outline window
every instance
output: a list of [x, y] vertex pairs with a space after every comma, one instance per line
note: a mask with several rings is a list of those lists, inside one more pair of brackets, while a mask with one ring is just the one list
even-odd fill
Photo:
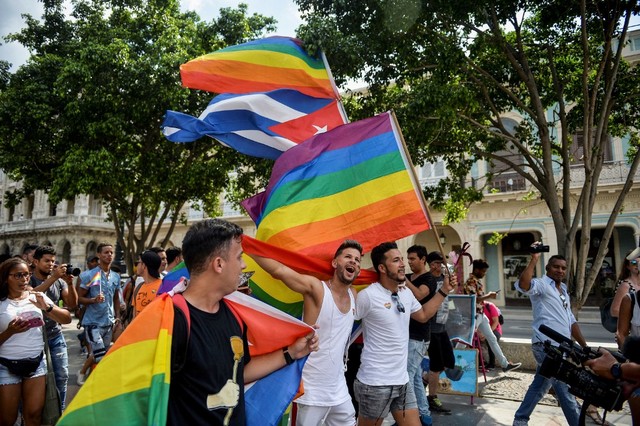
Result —
[[[575, 165], [583, 164], [584, 154], [584, 134], [582, 130], [578, 130], [573, 136], [573, 144], [571, 145], [570, 152], [572, 160], [570, 164]], [[612, 161], [612, 146], [611, 137], [608, 135], [607, 140], [604, 144], [604, 161], [608, 162]]]

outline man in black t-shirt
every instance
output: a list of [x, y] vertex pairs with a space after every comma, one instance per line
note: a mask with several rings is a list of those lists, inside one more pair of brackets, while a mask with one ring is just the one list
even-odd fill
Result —
[[[430, 336], [430, 321], [423, 323], [410, 318], [409, 329], [409, 342], [407, 367], [409, 376], [409, 383], [413, 385], [422, 425], [427, 426], [432, 424], [431, 416], [422, 379], [422, 371], [421, 364], [429, 346]], [[427, 251], [425, 247], [420, 245], [413, 245], [407, 251], [407, 258], [412, 274], [406, 276], [406, 285], [422, 305], [426, 303], [432, 298], [436, 291], [435, 287], [430, 288], [428, 284], [426, 264], [427, 260]]]
[[242, 271], [246, 266], [242, 256], [242, 229], [236, 225], [220, 219], [210, 219], [192, 225], [183, 241], [183, 257], [191, 279], [183, 294], [188, 306], [191, 323], [188, 344], [186, 339], [187, 323], [181, 311], [176, 310], [173, 330], [172, 349], [172, 360], [180, 360], [179, 364], [173, 362], [167, 418], [167, 424], [172, 425], [218, 424], [245, 425], [244, 383], [253, 382], [318, 349], [318, 337], [311, 335], [300, 338], [292, 345], [267, 354], [250, 358], [248, 349], [246, 325], [240, 324], [222, 297], [237, 290]]

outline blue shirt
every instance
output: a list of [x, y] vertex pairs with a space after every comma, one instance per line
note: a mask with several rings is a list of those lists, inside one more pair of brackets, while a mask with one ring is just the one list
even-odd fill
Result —
[[539, 331], [539, 327], [543, 324], [563, 335], [571, 340], [571, 327], [576, 321], [570, 306], [570, 298], [567, 292], [566, 284], [562, 283], [560, 289], [562, 296], [557, 290], [555, 281], [546, 275], [541, 278], [532, 278], [529, 291], [523, 290], [520, 286], [519, 279], [515, 284], [515, 288], [522, 293], [529, 296], [532, 304], [533, 314], [533, 331], [532, 343], [539, 343], [549, 340], [557, 347], [559, 344]]
[[[105, 298], [104, 302], [98, 303], [88, 304], [82, 320], [82, 325], [111, 326], [115, 321], [113, 301], [115, 292], [119, 290], [120, 286], [120, 275], [112, 271], [107, 274], [98, 265], [82, 278], [80, 288], [88, 290], [86, 298], [92, 298], [97, 297], [101, 291]], [[101, 285], [88, 286], [98, 270], [101, 274]]]

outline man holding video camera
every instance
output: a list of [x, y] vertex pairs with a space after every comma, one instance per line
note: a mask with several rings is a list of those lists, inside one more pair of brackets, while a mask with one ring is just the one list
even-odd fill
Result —
[[548, 246], [543, 246], [538, 242], [531, 246], [531, 260], [515, 284], [516, 289], [530, 298], [533, 312], [533, 324], [532, 351], [538, 366], [534, 379], [514, 417], [513, 426], [527, 425], [531, 414], [537, 404], [549, 390], [552, 385], [569, 426], [578, 426], [580, 413], [578, 404], [575, 398], [569, 391], [567, 384], [552, 378], [546, 378], [540, 374], [540, 366], [545, 358], [544, 341], [549, 339], [538, 330], [541, 325], [545, 325], [568, 338], [573, 337], [581, 346], [585, 347], [586, 343], [570, 307], [570, 299], [566, 286], [563, 282], [567, 271], [567, 263], [565, 258], [559, 255], [551, 256], [546, 266], [546, 275], [540, 278], [533, 277], [536, 266], [542, 252], [548, 252]]

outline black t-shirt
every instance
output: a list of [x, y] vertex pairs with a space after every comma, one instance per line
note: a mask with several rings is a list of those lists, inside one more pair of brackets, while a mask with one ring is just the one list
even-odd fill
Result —
[[[430, 341], [431, 320], [429, 320], [425, 323], [420, 322], [410, 318], [409, 329], [409, 335], [410, 339], [415, 340]], [[418, 302], [422, 305], [427, 303], [433, 296], [435, 290], [429, 285], [429, 281], [427, 278], [428, 273], [425, 273], [412, 280], [412, 275], [407, 277], [415, 287], [425, 286], [429, 286], [429, 294]]]
[[[213, 314], [202, 311], [188, 304], [191, 320], [191, 328], [186, 358], [180, 369], [176, 372], [174, 361], [184, 358], [187, 326], [185, 317], [180, 309], [174, 307], [175, 315], [172, 342], [172, 373], [167, 418], [167, 425], [222, 425], [228, 410], [226, 406], [209, 410], [207, 406], [207, 397], [219, 393], [229, 380], [233, 380], [234, 356], [231, 344], [231, 337], [241, 337], [244, 354], [239, 360], [235, 377], [239, 390], [238, 398], [232, 397], [233, 412], [230, 421], [231, 425], [245, 425], [244, 384], [243, 368], [250, 360], [249, 351], [246, 335], [246, 325], [243, 331], [236, 318], [224, 301], [221, 301], [219, 311]], [[229, 398], [219, 398], [228, 402]]]

